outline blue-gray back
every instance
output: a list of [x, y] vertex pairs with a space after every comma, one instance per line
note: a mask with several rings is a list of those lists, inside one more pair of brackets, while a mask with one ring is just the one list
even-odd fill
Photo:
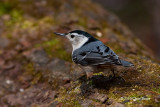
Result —
[[85, 66], [92, 65], [102, 65], [100, 64], [113, 65], [111, 64], [121, 65], [121, 63], [118, 57], [109, 47], [105, 46], [102, 42], [97, 40], [97, 41], [86, 43], [88, 44], [85, 44], [80, 48], [74, 51], [72, 55], [72, 58], [75, 63]]

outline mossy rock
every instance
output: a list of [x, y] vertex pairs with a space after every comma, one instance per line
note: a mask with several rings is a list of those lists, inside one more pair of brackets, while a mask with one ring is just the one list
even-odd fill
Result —
[[[158, 61], [151, 52], [140, 40], [136, 38], [128, 28], [121, 22], [117, 16], [108, 11], [103, 9], [102, 7], [90, 0], [85, 1], [73, 0], [66, 0], [68, 1], [60, 0], [35, 1], [31, 0], [23, 1], [16, 0], [12, 3], [7, 0], [2, 0], [2, 4], [0, 4], [0, 34], [9, 41], [8, 45], [4, 48], [0, 48], [0, 100], [0, 104], [3, 106], [67, 106], [79, 106], [77, 107], [86, 106], [114, 106], [118, 104], [129, 106], [160, 106], [160, 102], [158, 99], [160, 92], [160, 66]], [[121, 58], [134, 63], [135, 67], [131, 68], [117, 68], [116, 73], [117, 76], [114, 80], [104, 73], [95, 73], [91, 80], [87, 80], [82, 70], [71, 61], [71, 46], [68, 41], [53, 34], [54, 31], [59, 32], [68, 32], [76, 29], [85, 30], [103, 42], [118, 54]], [[34, 97], [29, 93], [34, 93], [35, 97]]]

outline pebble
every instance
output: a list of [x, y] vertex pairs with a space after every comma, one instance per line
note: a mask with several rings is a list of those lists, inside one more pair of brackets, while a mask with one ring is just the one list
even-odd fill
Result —
[[96, 32], [96, 34], [98, 37], [102, 37], [102, 33], [100, 32]]
[[19, 89], [20, 92], [24, 92], [24, 89], [22, 88]]
[[12, 84], [13, 82], [14, 81], [8, 80], [6, 80], [6, 84]]

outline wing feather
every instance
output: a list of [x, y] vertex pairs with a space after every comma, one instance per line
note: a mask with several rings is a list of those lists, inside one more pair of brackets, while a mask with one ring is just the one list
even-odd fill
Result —
[[102, 64], [109, 65], [115, 64], [117, 65], [121, 65], [120, 59], [119, 58], [109, 47], [105, 46], [102, 42], [98, 41], [95, 43], [91, 43], [84, 46], [80, 49], [76, 50], [73, 54], [73, 61], [78, 64], [85, 66], [90, 65], [104, 65]]
[[79, 62], [82, 66], [83, 64], [86, 65], [96, 65], [105, 64], [110, 65], [115, 64], [120, 65], [121, 64], [119, 59], [117, 55], [113, 54], [115, 53], [113, 51], [112, 54], [106, 53], [108, 54], [104, 53], [102, 55], [102, 52], [92, 51], [88, 52], [87, 52], [85, 56], [83, 56], [79, 61], [78, 59], [78, 64]]

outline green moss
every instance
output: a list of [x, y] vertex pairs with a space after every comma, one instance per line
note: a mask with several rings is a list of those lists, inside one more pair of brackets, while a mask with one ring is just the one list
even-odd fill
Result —
[[155, 93], [160, 94], [160, 87], [158, 88], [153, 88], [152, 91], [157, 92]]
[[[108, 93], [109, 98], [112, 99], [117, 102], [122, 102], [128, 100], [130, 101], [125, 103], [125, 105], [131, 107], [129, 106], [134, 107], [138, 105], [136, 104], [149, 105], [156, 105], [154, 106], [159, 105], [155, 102], [154, 97], [156, 96], [152, 93], [153, 94], [149, 93], [152, 91], [143, 91], [145, 90], [144, 87], [138, 86], [135, 86], [131, 87], [120, 87], [122, 88], [118, 87], [114, 87], [110, 88], [109, 92]], [[118, 91], [118, 93], [114, 93], [116, 92]], [[134, 89], [136, 90], [133, 90]]]
[[33, 22], [29, 21], [30, 20], [26, 20], [22, 22], [24, 23], [22, 25], [21, 23], [21, 28], [24, 29], [26, 29], [33, 26]]
[[23, 68], [26, 72], [25, 73], [29, 74], [27, 73], [32, 74], [33, 74], [34, 70], [35, 70], [33, 64], [31, 63], [27, 63], [29, 64], [25, 64], [23, 67]]
[[69, 61], [71, 62], [71, 58], [70, 54], [67, 53], [61, 43], [59, 39], [57, 38], [53, 38], [52, 40], [44, 42], [40, 44], [36, 44], [35, 47], [43, 47], [47, 53], [50, 57], [57, 57], [64, 60]]
[[22, 11], [14, 9], [14, 11], [13, 9], [10, 13], [11, 19], [10, 20], [5, 22], [5, 25], [10, 27], [14, 26], [12, 25], [16, 23], [21, 23], [22, 19], [23, 21]]
[[42, 78], [42, 72], [40, 71], [36, 71], [34, 67], [33, 63], [27, 63], [29, 64], [25, 64], [23, 67], [23, 68], [25, 72], [23, 72], [23, 76], [25, 77], [28, 76], [32, 76], [32, 79], [31, 84], [33, 85], [37, 83], [42, 80], [43, 76]]
[[123, 53], [125, 53], [124, 49], [122, 48], [117, 44], [113, 43], [107, 43], [109, 44], [105, 44], [110, 47], [111, 47], [116, 54]]
[[14, 9], [14, 10], [11, 11], [11, 17], [14, 19], [12, 20], [19, 21], [22, 19], [22, 12], [19, 10]]
[[6, 35], [8, 39], [12, 39], [12, 37], [13, 39], [12, 34], [8, 34]]
[[35, 48], [43, 46], [41, 47], [51, 47], [59, 43], [59, 40], [54, 38], [54, 39], [44, 42], [40, 44], [37, 44], [34, 46]]
[[[158, 64], [154, 62], [153, 62], [145, 57], [135, 56], [134, 58], [132, 55], [133, 58], [137, 60], [136, 67], [137, 65], [137, 69], [139, 69], [139, 68], [144, 71], [148, 73], [153, 72], [153, 75], [155, 71], [156, 72], [159, 74], [160, 74], [159, 69], [160, 71], [160, 67], [159, 64]], [[145, 68], [144, 69], [144, 67], [145, 67]], [[150, 72], [147, 72], [148, 71]], [[156, 75], [157, 75], [158, 74], [156, 74]]]
[[46, 24], [48, 24], [52, 25], [53, 24], [57, 22], [55, 22], [53, 17], [49, 17], [45, 16], [47, 17], [42, 18], [41, 21], [42, 22]]
[[33, 83], [33, 85], [37, 83], [41, 80], [42, 80], [42, 76], [41, 72], [38, 72], [33, 75], [34, 77], [31, 83], [32, 85]]
[[71, 58], [70, 54], [68, 54], [63, 48], [60, 48], [56, 49], [56, 51], [57, 53], [54, 55], [64, 60], [71, 62], [72, 61]]
[[95, 73], [92, 75], [103, 75], [103, 72], [97, 72], [99, 73]]
[[3, 2], [5, 3], [1, 2], [0, 5], [0, 16], [2, 16], [4, 14], [10, 13], [10, 12], [12, 9], [12, 5], [9, 3], [7, 3]]
[[136, 38], [133, 39], [133, 40], [135, 44], [136, 44], [140, 51], [136, 52], [138, 53], [136, 54], [143, 55], [142, 51], [145, 50], [145, 49], [140, 40]]
[[59, 91], [60, 92], [59, 97], [55, 100], [63, 104], [63, 106], [76, 107], [82, 107], [79, 102], [79, 101], [83, 99], [82, 97], [78, 96], [78, 95], [80, 92], [79, 86], [78, 86], [74, 88], [73, 87], [69, 89], [71, 90], [66, 90], [66, 89], [62, 87]]
[[124, 41], [128, 41], [128, 37], [123, 35], [123, 34], [119, 32], [114, 32], [116, 33], [118, 38], [120, 39], [118, 40]]
[[78, 21], [78, 25], [83, 26], [85, 29], [87, 26], [87, 19], [86, 18], [82, 18]]

